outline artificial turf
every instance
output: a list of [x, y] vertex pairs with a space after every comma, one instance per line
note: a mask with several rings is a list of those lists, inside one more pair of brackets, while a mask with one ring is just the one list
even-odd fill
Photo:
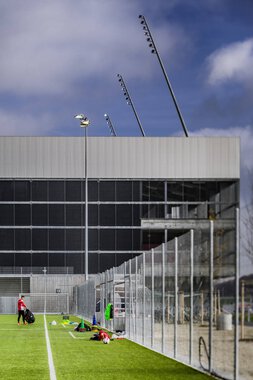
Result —
[[[90, 341], [93, 332], [78, 333], [74, 331], [74, 325], [62, 325], [62, 316], [48, 315], [47, 322], [57, 380], [84, 380], [131, 379], [155, 380], [159, 379], [182, 380], [199, 380], [210, 379], [210, 376], [198, 372], [193, 369], [152, 351], [131, 342], [126, 339], [111, 341], [109, 345], [98, 341]], [[39, 380], [49, 379], [49, 375], [43, 317], [42, 315], [36, 315], [36, 320], [34, 324], [17, 326], [16, 316], [0, 316], [1, 337], [0, 342], [1, 357], [0, 378], [6, 380], [12, 380], [22, 377]], [[71, 321], [81, 321], [75, 317], [71, 317]], [[58, 323], [54, 326], [49, 324], [54, 320]]]

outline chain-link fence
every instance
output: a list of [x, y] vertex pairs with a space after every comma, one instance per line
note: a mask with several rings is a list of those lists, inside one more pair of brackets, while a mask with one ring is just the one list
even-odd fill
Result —
[[[238, 227], [234, 221], [228, 222], [209, 221], [200, 228], [193, 229], [177, 238], [152, 250], [130, 260], [119, 267], [111, 269], [98, 275], [81, 290], [77, 299], [77, 313], [82, 314], [85, 318], [92, 319], [94, 314], [101, 325], [113, 331], [118, 330], [125, 330], [127, 337], [133, 341], [197, 368], [208, 372], [225, 379], [250, 379], [253, 367], [250, 362], [247, 368], [242, 365], [243, 357], [251, 354], [249, 349], [239, 355], [238, 343], [239, 339], [239, 303], [238, 256], [239, 258]], [[114, 305], [114, 317], [107, 320], [104, 313], [108, 304]], [[91, 297], [81, 294], [87, 291]], [[239, 374], [239, 361], [241, 365]]]

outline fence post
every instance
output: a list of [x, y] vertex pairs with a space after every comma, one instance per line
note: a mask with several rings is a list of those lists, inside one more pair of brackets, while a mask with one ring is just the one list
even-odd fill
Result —
[[210, 280], [209, 284], [210, 290], [209, 288], [210, 296], [209, 307], [210, 311], [209, 316], [209, 371], [211, 374], [212, 370], [212, 353], [213, 333], [213, 264], [214, 244], [214, 225], [212, 219], [210, 222], [210, 261], [209, 266], [210, 264], [209, 272]]
[[135, 260], [135, 341], [137, 341], [137, 313], [138, 307], [137, 309], [138, 293], [138, 283], [137, 285], [138, 277], [138, 259], [136, 255]]
[[142, 339], [143, 345], [145, 345], [145, 313], [146, 309], [145, 304], [146, 300], [145, 293], [145, 273], [146, 275], [145, 266], [145, 252], [143, 252], [143, 320]]
[[151, 346], [153, 349], [154, 345], [154, 249], [152, 249], [151, 252]]
[[163, 242], [162, 247], [162, 353], [164, 353], [165, 349], [165, 245]]
[[234, 346], [234, 378], [235, 380], [239, 379], [239, 365], [238, 361], [239, 341], [239, 273], [240, 241], [240, 215], [239, 208], [237, 208], [236, 211], [236, 253], [235, 274], [235, 334], [234, 341], [235, 339]]
[[190, 340], [189, 345], [190, 343], [189, 352], [189, 363], [192, 364], [193, 344], [193, 299], [194, 291], [193, 287], [194, 267], [194, 233], [193, 229], [191, 229], [190, 234], [191, 243], [190, 244]]
[[178, 239], [176, 236], [175, 241], [175, 286], [174, 290], [175, 294], [175, 301], [174, 320], [174, 358], [177, 358], [177, 329], [178, 311]]
[[[125, 328], [127, 332], [130, 339], [131, 339], [131, 332], [132, 334], [131, 328], [132, 310], [132, 294], [131, 275], [131, 260], [129, 260], [129, 281], [128, 298], [129, 296], [128, 302], [129, 314], [127, 318], [127, 301], [126, 278], [126, 263], [125, 261], [124, 268], [124, 280], [125, 298]], [[127, 329], [127, 325], [128, 327], [128, 332]]]

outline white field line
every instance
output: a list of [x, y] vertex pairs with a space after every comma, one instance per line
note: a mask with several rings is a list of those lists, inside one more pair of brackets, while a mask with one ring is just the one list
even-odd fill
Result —
[[76, 337], [73, 333], [69, 331], [69, 335], [70, 334], [72, 338], [76, 339], [80, 339], [81, 340], [86, 338], [80, 337]]
[[45, 313], [44, 315], [44, 326], [45, 332], [46, 342], [48, 357], [48, 361], [50, 376], [50, 380], [57, 380], [53, 360], [51, 348], [48, 332], [46, 318]]

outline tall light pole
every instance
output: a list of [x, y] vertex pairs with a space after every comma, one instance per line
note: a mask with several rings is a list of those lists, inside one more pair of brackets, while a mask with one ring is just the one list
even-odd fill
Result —
[[85, 150], [84, 159], [84, 164], [85, 170], [84, 168], [85, 174], [84, 172], [85, 180], [85, 261], [84, 259], [85, 265], [85, 266], [84, 270], [86, 282], [88, 279], [88, 155], [87, 148], [88, 150], [87, 143], [87, 128], [90, 123], [90, 122], [87, 117], [83, 114], [79, 114], [74, 117], [77, 119], [79, 119], [81, 128], [84, 128], [85, 133], [84, 134], [84, 146]]
[[108, 114], [104, 114], [104, 116], [105, 118], [110, 131], [111, 135], [115, 137], [117, 136], [116, 133], [115, 129]]
[[174, 93], [170, 82], [164, 66], [161, 58], [156, 46], [150, 30], [146, 20], [144, 16], [143, 15], [139, 15], [140, 22], [143, 27], [144, 32], [152, 54], [156, 54], [161, 68], [165, 78], [168, 87], [172, 98], [179, 118], [186, 137], [188, 137], [188, 131], [181, 112]]
[[138, 124], [141, 131], [143, 137], [145, 137], [145, 132], [141, 124], [139, 117], [137, 113], [134, 105], [132, 100], [125, 83], [122, 76], [119, 74], [117, 74], [118, 80], [122, 89], [124, 95], [126, 100], [127, 104], [131, 106]]

